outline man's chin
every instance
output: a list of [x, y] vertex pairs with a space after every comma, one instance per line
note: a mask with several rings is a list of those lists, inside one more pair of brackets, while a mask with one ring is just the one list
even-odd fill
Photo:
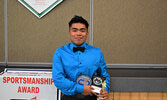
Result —
[[83, 44], [85, 42], [78, 42], [74, 43], [75, 45], [79, 46]]

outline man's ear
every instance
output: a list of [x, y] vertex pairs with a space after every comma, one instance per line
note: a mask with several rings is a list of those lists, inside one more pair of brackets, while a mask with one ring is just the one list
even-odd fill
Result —
[[87, 35], [89, 35], [89, 32], [87, 30]]
[[69, 27], [68, 33], [70, 36], [70, 29]]
[[70, 38], [71, 34], [70, 30], [69, 29], [68, 35]]

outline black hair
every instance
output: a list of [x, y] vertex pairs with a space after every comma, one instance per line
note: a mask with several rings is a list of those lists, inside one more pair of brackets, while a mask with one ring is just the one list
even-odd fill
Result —
[[75, 15], [70, 21], [69, 24], [69, 29], [71, 27], [73, 23], [81, 23], [85, 25], [88, 30], [89, 23], [88, 25], [88, 23], [83, 17]]

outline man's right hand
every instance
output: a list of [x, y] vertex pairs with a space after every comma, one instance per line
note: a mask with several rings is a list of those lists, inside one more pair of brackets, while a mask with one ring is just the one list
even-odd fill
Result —
[[82, 94], [86, 96], [87, 95], [93, 96], [91, 95], [94, 95], [92, 94], [97, 95], [94, 91], [93, 93], [94, 88], [92, 88], [92, 87], [88, 85], [84, 85], [83, 93]]

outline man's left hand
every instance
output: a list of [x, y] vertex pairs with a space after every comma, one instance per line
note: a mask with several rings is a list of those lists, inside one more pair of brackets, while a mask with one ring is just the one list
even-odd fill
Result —
[[101, 90], [99, 95], [97, 95], [99, 98], [99, 100], [107, 100], [108, 96], [108, 92], [105, 90]]

